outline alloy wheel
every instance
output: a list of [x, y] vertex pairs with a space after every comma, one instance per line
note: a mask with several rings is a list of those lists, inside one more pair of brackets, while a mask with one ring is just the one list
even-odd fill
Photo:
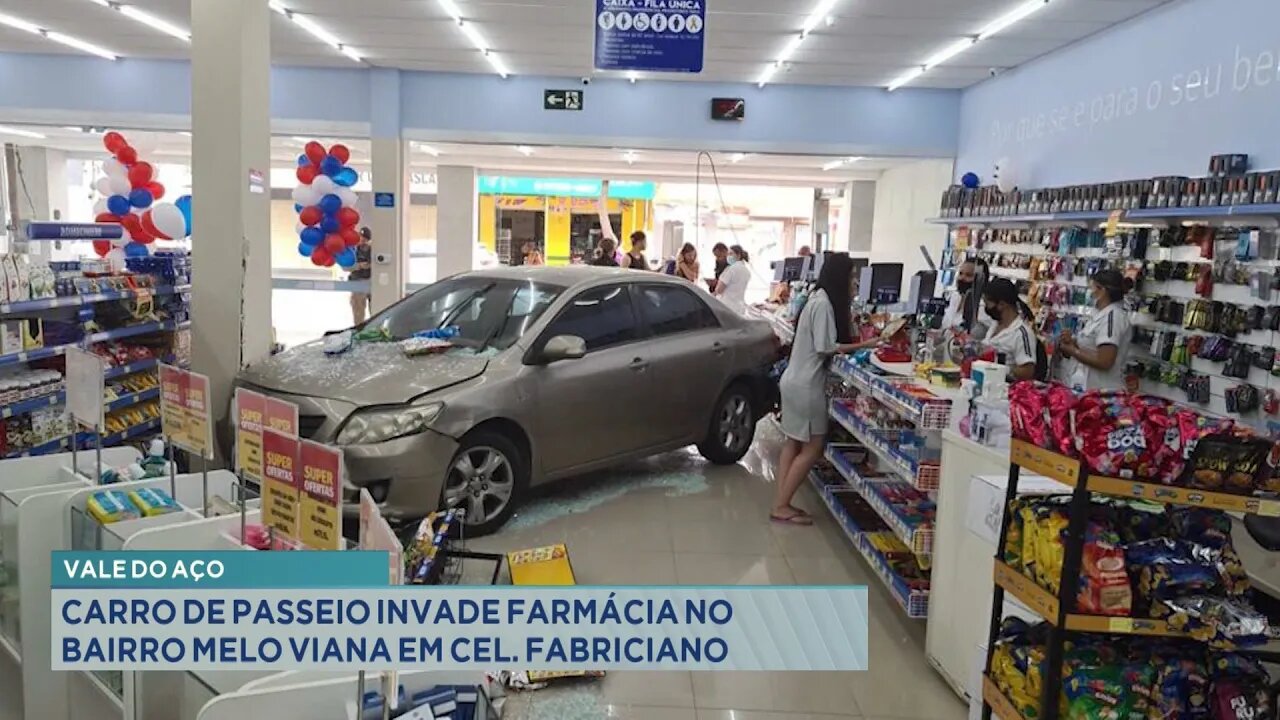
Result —
[[463, 451], [457, 458], [448, 475], [444, 492], [444, 503], [446, 507], [458, 509], [462, 512], [462, 523], [472, 526], [488, 523], [502, 513], [511, 499], [515, 484], [515, 476], [511, 463], [501, 451], [489, 446], [476, 446]]
[[741, 395], [733, 395], [727, 399], [722, 407], [718, 422], [718, 430], [719, 442], [724, 449], [735, 453], [744, 450], [744, 445], [751, 439], [751, 426], [752, 422], [750, 405], [747, 399]]

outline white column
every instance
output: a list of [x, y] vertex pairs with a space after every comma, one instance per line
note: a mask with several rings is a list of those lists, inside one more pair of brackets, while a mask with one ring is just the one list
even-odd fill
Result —
[[272, 342], [269, 172], [270, 168], [270, 13], [266, 0], [191, 0], [192, 16], [191, 70], [193, 150], [193, 367], [210, 376], [214, 417], [223, 417], [228, 409], [230, 382], [242, 366], [267, 356]]
[[399, 300], [403, 295], [408, 272], [409, 209], [410, 205], [408, 153], [408, 143], [398, 138], [383, 138], [373, 137], [372, 142], [372, 183], [375, 201], [377, 197], [390, 198], [391, 206], [378, 207], [376, 201], [368, 217], [368, 225], [373, 235], [372, 246], [371, 300], [373, 312], [377, 312]]
[[437, 172], [438, 191], [437, 198], [437, 280], [473, 269], [474, 257], [478, 227], [477, 172], [474, 167], [440, 165]]
[[854, 181], [846, 184], [844, 188], [844, 209], [837, 237], [833, 239], [833, 249], [849, 252], [859, 256], [865, 256], [870, 253], [872, 241], [872, 231], [875, 213], [875, 201], [876, 183], [872, 181]]
[[[25, 221], [70, 221], [68, 214], [68, 181], [66, 152], [44, 147], [18, 146], [15, 152], [21, 168], [20, 176], [14, 171], [17, 178], [14, 207], [19, 219], [19, 231], [16, 237], [25, 238], [20, 229]], [[47, 261], [53, 259], [52, 251], [56, 243], [49, 241], [27, 242], [26, 251], [32, 258]], [[56, 245], [61, 246], [60, 240]]]
[[832, 250], [832, 240], [830, 230], [830, 201], [821, 195], [820, 191], [815, 191], [812, 220], [812, 245], [811, 250], [815, 252]]

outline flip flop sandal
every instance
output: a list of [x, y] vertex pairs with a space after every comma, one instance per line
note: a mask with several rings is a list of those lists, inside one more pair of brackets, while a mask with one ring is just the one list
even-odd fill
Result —
[[771, 512], [769, 518], [771, 522], [790, 525], [803, 526], [813, 526], [813, 520], [807, 513], [801, 512], [786, 516], [781, 516]]

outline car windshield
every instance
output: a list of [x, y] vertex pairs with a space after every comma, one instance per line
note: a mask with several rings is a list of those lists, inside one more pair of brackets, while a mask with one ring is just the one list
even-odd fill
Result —
[[538, 319], [563, 291], [563, 287], [542, 283], [471, 276], [460, 276], [432, 284], [370, 319], [364, 328], [385, 330], [394, 340], [403, 340], [423, 331], [449, 326], [459, 327], [459, 335], [452, 340], [455, 344], [476, 349], [504, 350], [516, 342]]

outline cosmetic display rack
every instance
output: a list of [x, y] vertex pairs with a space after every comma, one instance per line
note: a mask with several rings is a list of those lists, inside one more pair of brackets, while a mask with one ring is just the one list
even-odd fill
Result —
[[932, 525], [927, 523], [915, 525], [911, 524], [900, 508], [886, 500], [882, 494], [876, 491], [875, 484], [892, 484], [896, 481], [872, 478], [863, 478], [845, 456], [840, 446], [829, 444], [825, 450], [825, 457], [832, 464], [853, 490], [859, 494], [879, 515], [887, 525], [920, 561], [922, 566], [927, 567], [934, 533]]
[[920, 392], [911, 390], [916, 386], [911, 380], [889, 379], [860, 367], [847, 358], [842, 356], [832, 359], [831, 371], [864, 392], [868, 393], [887, 407], [894, 410], [923, 431], [941, 431], [949, 427], [952, 401], [944, 398], [925, 398]]
[[811, 473], [810, 479], [823, 501], [854, 547], [883, 582], [905, 614], [911, 619], [926, 619], [928, 614], [929, 590], [913, 589], [905, 579], [896, 574], [887, 559], [867, 538], [867, 533], [857, 525], [845, 510], [839, 498], [841, 494], [857, 494], [854, 489], [825, 485], [816, 473]]
[[891, 442], [891, 435], [871, 427], [841, 403], [833, 402], [830, 407], [831, 417], [884, 463], [888, 467], [916, 488], [925, 491], [935, 491], [938, 487], [940, 476], [940, 465], [936, 462], [922, 462], [904, 453]]
[[932, 218], [928, 222], [953, 226], [979, 227], [1021, 225], [1062, 225], [1105, 222], [1117, 212], [1122, 221], [1135, 223], [1156, 224], [1163, 222], [1211, 222], [1228, 220], [1234, 222], [1263, 219], [1280, 219], [1280, 204], [1267, 204], [1174, 208], [1144, 208], [1127, 210], [1068, 212], [1033, 214], [987, 215]]

